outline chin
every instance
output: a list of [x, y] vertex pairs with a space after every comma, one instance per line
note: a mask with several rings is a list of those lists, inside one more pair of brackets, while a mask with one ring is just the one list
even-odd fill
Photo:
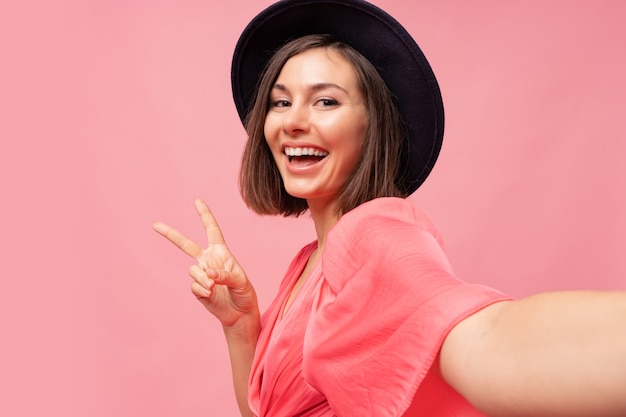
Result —
[[294, 190], [286, 189], [287, 194], [295, 198], [303, 199], [307, 199], [311, 198], [311, 193], [304, 192], [301, 190]]

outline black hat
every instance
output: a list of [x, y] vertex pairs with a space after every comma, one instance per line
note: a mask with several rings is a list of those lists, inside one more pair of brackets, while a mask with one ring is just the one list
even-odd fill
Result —
[[329, 34], [357, 50], [374, 65], [394, 96], [402, 119], [408, 133], [403, 146], [400, 186], [409, 194], [415, 191], [426, 178], [432, 169], [440, 151], [443, 137], [444, 119], [443, 103], [437, 81], [429, 64], [415, 41], [402, 25], [383, 10], [363, 0], [281, 0], [260, 12], [245, 28], [235, 48], [232, 65], [232, 87], [234, 99], [240, 119], [244, 121], [250, 110], [259, 78], [273, 52], [292, 39], [311, 34]]

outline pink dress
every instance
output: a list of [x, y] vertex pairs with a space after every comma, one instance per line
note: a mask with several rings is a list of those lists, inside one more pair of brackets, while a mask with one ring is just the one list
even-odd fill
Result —
[[468, 417], [481, 415], [431, 370], [446, 335], [459, 321], [486, 306], [510, 298], [488, 287], [468, 284], [455, 277], [443, 249], [439, 233], [425, 214], [411, 202], [397, 198], [382, 198], [365, 203], [342, 217], [329, 234], [322, 258], [305, 282], [288, 309], [283, 313], [284, 303], [316, 245], [316, 241], [304, 247], [289, 266], [276, 298], [264, 314], [249, 384], [249, 404], [257, 417], [390, 416]]

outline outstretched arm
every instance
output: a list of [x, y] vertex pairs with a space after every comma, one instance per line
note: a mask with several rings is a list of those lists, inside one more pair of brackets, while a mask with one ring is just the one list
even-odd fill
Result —
[[193, 279], [191, 288], [194, 295], [222, 324], [229, 348], [236, 398], [243, 417], [253, 416], [247, 402], [248, 381], [260, 328], [260, 315], [255, 291], [243, 270], [228, 248], [216, 220], [204, 201], [198, 199], [195, 203], [197, 212], [201, 219], [207, 235], [208, 245], [206, 250], [173, 228], [162, 223], [155, 223], [152, 228], [198, 262], [191, 266], [188, 272]]
[[626, 292], [559, 292], [542, 294], [516, 301], [498, 303], [486, 308], [461, 322], [450, 332], [441, 350], [440, 367], [444, 379], [477, 408], [491, 416], [626, 416]]

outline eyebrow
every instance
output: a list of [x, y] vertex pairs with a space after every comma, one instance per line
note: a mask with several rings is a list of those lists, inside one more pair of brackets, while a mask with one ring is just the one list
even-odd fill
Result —
[[[348, 91], [342, 87], [336, 84], [332, 83], [323, 82], [321, 83], [316, 83], [306, 86], [309, 90], [314, 92], [319, 91], [325, 89], [332, 88], [340, 90], [347, 94], [348, 94]], [[283, 91], [288, 91], [288, 88], [283, 84], [275, 83], [272, 89]]]

